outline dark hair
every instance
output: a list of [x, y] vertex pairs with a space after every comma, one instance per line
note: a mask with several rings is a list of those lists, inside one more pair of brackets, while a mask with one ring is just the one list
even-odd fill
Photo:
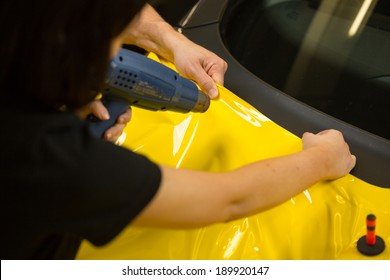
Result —
[[121, 33], [146, 2], [141, 0], [65, 0], [61, 1], [45, 0], [26, 1], [22, 0], [2, 0], [0, 4], [0, 35], [2, 42], [0, 46], [0, 97], [4, 107], [4, 102], [24, 102], [28, 106], [33, 104], [46, 109], [55, 109], [63, 105], [71, 109], [77, 108], [86, 104], [94, 98], [104, 80], [109, 61], [111, 41]]

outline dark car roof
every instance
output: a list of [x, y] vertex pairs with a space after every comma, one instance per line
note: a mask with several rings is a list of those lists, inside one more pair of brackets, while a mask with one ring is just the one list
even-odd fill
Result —
[[[376, 99], [381, 98], [377, 106], [384, 115], [383, 119], [379, 119], [379, 125], [383, 125], [383, 133], [376, 133], [364, 127], [359, 128], [356, 123], [349, 123], [348, 119], [343, 119], [338, 116], [332, 116], [328, 111], [318, 108], [304, 100], [300, 100], [297, 96], [286, 94], [285, 90], [272, 80], [262, 76], [239, 59], [246, 56], [249, 62], [260, 56], [251, 56], [240, 51], [240, 46], [245, 46], [245, 38], [235, 44], [227, 43], [228, 37], [226, 28], [234, 29], [234, 22], [226, 23], [226, 17], [234, 12], [228, 4], [228, 0], [208, 0], [199, 2], [196, 9], [192, 11], [190, 16], [184, 19], [180, 28], [184, 34], [194, 41], [210, 49], [225, 59], [229, 65], [225, 80], [225, 86], [259, 110], [272, 120], [300, 137], [304, 131], [316, 132], [324, 129], [333, 128], [342, 131], [351, 148], [352, 152], [357, 155], [358, 162], [352, 174], [372, 184], [383, 187], [390, 187], [390, 143], [388, 134], [390, 131], [388, 114], [390, 111], [386, 102], [390, 100], [390, 93], [387, 88], [386, 72], [383, 76], [376, 75], [381, 71], [380, 67], [387, 71], [385, 61], [378, 61], [379, 69], [361, 69], [364, 75], [369, 74], [378, 79], [374, 81], [380, 88], [384, 85], [384, 96], [379, 89]], [[291, 17], [297, 17], [298, 11], [303, 11], [302, 7], [307, 8], [304, 4], [316, 5], [320, 1], [273, 1], [278, 2], [303, 2], [296, 6], [290, 4], [287, 15]], [[274, 59], [268, 60], [269, 68], [275, 67], [276, 71], [283, 72], [283, 59], [279, 59], [274, 53]], [[355, 106], [353, 114], [361, 113], [363, 118], [366, 103], [361, 105], [361, 109]], [[255, 2], [250, 0], [230, 1], [232, 6], [236, 7], [245, 2]], [[237, 16], [254, 21], [259, 20], [258, 18], [248, 17], [242, 11]], [[252, 44], [260, 34], [257, 30], [252, 36]], [[277, 16], [284, 13], [273, 10], [273, 16]], [[351, 70], [355, 69], [356, 61], [351, 61]], [[297, 34], [291, 34], [292, 41], [296, 40]], [[386, 25], [379, 31], [388, 32]], [[269, 53], [259, 53], [266, 59]], [[244, 33], [242, 29], [237, 28], [236, 33], [240, 35], [240, 31]], [[287, 28], [284, 32], [288, 35], [292, 31]], [[380, 15], [388, 19], [389, 15], [385, 13]], [[238, 40], [239, 37], [232, 36], [230, 40]], [[378, 25], [378, 19], [371, 24]], [[383, 55], [378, 49], [377, 56]], [[387, 37], [390, 41], [390, 33], [386, 33]], [[246, 48], [245, 52], [250, 52], [251, 48]], [[326, 74], [318, 80], [326, 79]], [[267, 35], [276, 37], [268, 31]], [[355, 57], [360, 60], [358, 52]], [[255, 13], [251, 8], [249, 13]], [[371, 121], [372, 126], [377, 125]], [[367, 120], [371, 116], [367, 114]], [[312, 16], [306, 14], [305, 17]], [[267, 43], [272, 45], [272, 41]], [[262, 1], [254, 1], [258, 3]], [[390, 63], [390, 59], [386, 62]]]

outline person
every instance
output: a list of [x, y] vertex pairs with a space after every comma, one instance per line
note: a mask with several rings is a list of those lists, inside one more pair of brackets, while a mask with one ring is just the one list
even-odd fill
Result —
[[1, 195], [1, 259], [74, 259], [82, 239], [99, 246], [107, 244], [126, 227], [131, 225], [178, 228], [190, 228], [228, 221], [260, 212], [280, 204], [319, 181], [338, 178], [350, 172], [356, 160], [340, 132], [333, 130], [304, 134], [302, 151], [287, 156], [259, 161], [228, 172], [216, 173], [175, 168], [154, 163], [144, 156], [111, 143], [123, 130], [125, 124], [133, 117], [129, 111], [120, 116], [116, 124], [106, 132], [105, 139], [96, 139], [90, 135], [87, 122], [84, 117], [91, 112], [98, 116], [109, 117], [102, 104], [95, 100], [105, 76], [109, 62], [123, 43], [135, 45], [158, 54], [175, 63], [181, 74], [196, 81], [213, 98], [217, 98], [215, 82], [222, 84], [227, 65], [221, 58], [189, 40], [166, 23], [150, 5], [141, 0], [73, 0], [61, 1], [39, 0], [27, 2], [19, 0], [2, 0], [0, 6], [0, 29], [3, 42], [0, 47], [1, 66], [0, 75], [0, 121], [2, 128], [0, 169]]

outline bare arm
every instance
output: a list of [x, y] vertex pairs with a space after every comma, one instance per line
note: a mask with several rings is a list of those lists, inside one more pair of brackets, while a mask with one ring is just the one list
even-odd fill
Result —
[[[196, 44], [189, 40], [183, 35], [176, 31], [166, 22], [161, 17], [150, 5], [146, 5], [143, 9], [131, 22], [124, 32], [117, 39], [113, 40], [111, 48], [111, 57], [115, 56], [122, 43], [134, 44], [148, 50], [156, 53], [174, 63], [181, 74], [186, 77], [195, 80], [205, 92], [206, 92], [212, 97], [217, 97], [218, 93], [215, 81], [223, 85], [223, 81], [227, 66], [226, 62], [213, 53]], [[116, 124], [105, 132], [104, 138], [113, 142], [115, 142], [122, 133], [126, 125], [130, 120], [132, 111], [128, 110], [118, 118]], [[110, 117], [106, 108], [102, 105], [100, 101], [95, 101], [80, 109], [77, 112], [79, 116], [84, 117], [92, 113], [102, 120], [106, 120]]]
[[[131, 120], [132, 112], [130, 107], [129, 109], [118, 117], [115, 124], [104, 132], [103, 138], [114, 143], [116, 142], [123, 132], [127, 124]], [[89, 114], [92, 114], [102, 120], [107, 120], [111, 117], [109, 113], [100, 100], [94, 100], [82, 108], [78, 109], [76, 112], [79, 117], [86, 119]]]
[[168, 23], [163, 20], [160, 16], [150, 5], [146, 5], [140, 13], [134, 18], [126, 32], [125, 36], [124, 43], [136, 45], [145, 49], [156, 53], [168, 60], [174, 63], [181, 75], [196, 81], [202, 89], [212, 97], [218, 97], [216, 83], [223, 85], [224, 81], [224, 75], [227, 69], [227, 65], [225, 61], [213, 53], [191, 41], [182, 34], [173, 29]]
[[223, 222], [254, 214], [278, 205], [306, 189], [318, 181], [337, 178], [349, 173], [355, 164], [356, 158], [350, 154], [348, 146], [339, 132], [331, 130], [322, 132], [316, 135], [312, 134], [305, 134], [303, 138], [304, 148], [302, 152], [282, 157], [260, 161], [227, 173], [215, 173], [178, 169], [162, 166], [163, 177], [159, 192], [152, 201], [132, 224], [138, 225], [168, 227], [197, 227], [219, 222]]

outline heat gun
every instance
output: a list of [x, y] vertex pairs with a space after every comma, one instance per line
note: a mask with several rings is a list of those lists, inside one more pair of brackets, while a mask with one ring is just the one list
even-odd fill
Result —
[[167, 110], [185, 113], [192, 112], [204, 112], [209, 108], [210, 102], [209, 96], [198, 89], [194, 82], [184, 78], [171, 69], [147, 57], [136, 52], [122, 48], [111, 62], [105, 83], [105, 87], [101, 101], [109, 111], [110, 119], [105, 121], [98, 120], [96, 117], [89, 118], [90, 124], [90, 130], [93, 135], [97, 137], [102, 137], [105, 131], [115, 123], [118, 116], [123, 113], [131, 106], [135, 106], [155, 111], [160, 110]]

